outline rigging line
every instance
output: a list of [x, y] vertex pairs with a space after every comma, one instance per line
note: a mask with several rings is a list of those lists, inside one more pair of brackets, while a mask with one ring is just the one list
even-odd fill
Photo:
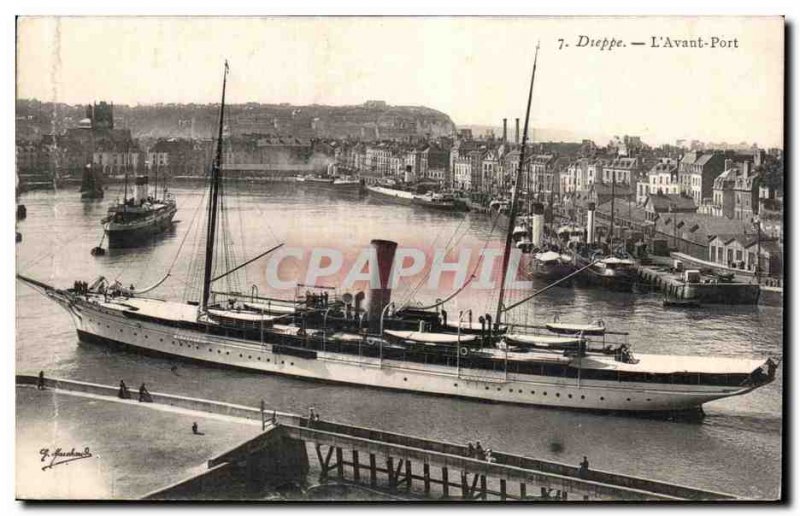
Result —
[[603, 258], [595, 260], [575, 271], [551, 284], [539, 290], [519, 301], [507, 307], [502, 308], [503, 313], [507, 312], [537, 296], [540, 294], [545, 292], [556, 286], [566, 280], [571, 278], [592, 266], [601, 261]]
[[[403, 298], [403, 301], [399, 305], [404, 307], [409, 306], [411, 300], [418, 292], [422, 286], [428, 279], [433, 268], [429, 268], [425, 274], [414, 287], [413, 286]], [[460, 229], [461, 226], [466, 218], [466, 216], [461, 219], [461, 220], [445, 246], [445, 255], [451, 250], [450, 245], [453, 239]], [[457, 240], [454, 245], [457, 245], [470, 228], [468, 227]], [[442, 228], [437, 234], [433, 244], [434, 246], [444, 230]]]
[[249, 260], [222, 274], [211, 279], [212, 282], [216, 281], [246, 266], [262, 257], [283, 246], [284, 244], [282, 243], [262, 253]]
[[206, 193], [204, 188], [203, 193], [200, 201], [195, 209], [186, 232], [183, 237], [179, 245], [179, 247], [169, 267], [168, 268], [168, 272], [170, 272], [174, 266], [188, 237], [191, 232], [192, 227], [197, 219], [198, 214], [205, 198]]
[[[412, 297], [416, 294], [423, 284], [428, 278], [430, 274], [430, 267], [427, 273], [422, 277], [416, 285], [408, 290], [407, 294], [403, 296], [403, 301], [399, 304], [402, 306], [406, 306]], [[431, 245], [432, 248], [435, 248], [436, 243], [439, 239], [445, 228], [441, 228], [437, 233]], [[446, 251], [450, 241], [452, 241], [453, 236], [457, 233], [464, 219], [462, 219], [445, 246]]]
[[[442, 305], [452, 299], [465, 289], [474, 279], [476, 277], [476, 273], [483, 260], [485, 250], [488, 245], [488, 238], [483, 247], [478, 260], [469, 277], [462, 286], [446, 298], [428, 306], [418, 307], [419, 309], [424, 310], [435, 308]], [[498, 220], [499, 220], [499, 212], [494, 221], [492, 228], [490, 232], [490, 237], [494, 230]], [[407, 303], [404, 307], [408, 306]]]

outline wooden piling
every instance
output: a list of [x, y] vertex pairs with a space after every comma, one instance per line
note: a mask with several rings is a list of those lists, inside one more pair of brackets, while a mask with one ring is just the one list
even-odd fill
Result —
[[360, 482], [360, 473], [359, 456], [358, 451], [354, 449], [352, 451], [353, 473], [353, 477], [356, 482]]
[[377, 474], [376, 459], [375, 454], [371, 453], [369, 454], [370, 461], [370, 485], [374, 487], [377, 483]]
[[526, 498], [526, 484], [523, 482], [521, 482], [520, 485], [520, 499], [522, 499]]
[[387, 457], [386, 461], [389, 486], [390, 490], [395, 488], [394, 467], [394, 461], [392, 457]]
[[405, 480], [406, 488], [409, 492], [410, 491], [412, 486], [412, 468], [411, 461], [407, 459], [405, 462], [405, 467], [406, 473]]
[[462, 499], [467, 499], [469, 494], [469, 489], [466, 472], [462, 470], [461, 475], [461, 483], [462, 495]]
[[504, 479], [500, 479], [500, 500], [504, 502], [507, 498], [506, 480]]
[[428, 463], [424, 463], [423, 466], [424, 489], [425, 494], [428, 495], [430, 491], [430, 467]]
[[449, 488], [448, 467], [442, 467], [442, 479], [443, 497], [448, 499], [449, 495]]
[[340, 479], [344, 477], [344, 469], [343, 452], [340, 447], [336, 447], [337, 470], [337, 473]]

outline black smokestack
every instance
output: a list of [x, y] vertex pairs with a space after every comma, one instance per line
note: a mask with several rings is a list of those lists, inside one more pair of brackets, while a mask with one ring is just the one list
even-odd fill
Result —
[[519, 144], [520, 140], [520, 119], [516, 117], [515, 121], [516, 125], [515, 140], [515, 144]]
[[[390, 275], [397, 246], [396, 242], [384, 240], [372, 240], [371, 245], [375, 248], [377, 257], [377, 271], [371, 271], [372, 275], [377, 274], [377, 278], [373, 277], [369, 294], [368, 318], [370, 331], [374, 333], [379, 331], [381, 315], [385, 307], [390, 303], [391, 295]], [[371, 286], [377, 283], [380, 286], [376, 289]]]
[[507, 118], [503, 118], [503, 134], [502, 139], [503, 143], [507, 143]]

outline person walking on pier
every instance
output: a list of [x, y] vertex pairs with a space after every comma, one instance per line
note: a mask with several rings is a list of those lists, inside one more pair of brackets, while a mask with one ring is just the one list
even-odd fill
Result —
[[192, 433], [195, 435], [204, 435], [204, 433], [200, 432], [199, 429], [197, 422], [193, 422], [191, 429], [192, 429]]
[[475, 452], [475, 454], [476, 458], [481, 460], [485, 459], [485, 454], [482, 446], [480, 442], [481, 441], [476, 441]]
[[579, 474], [581, 477], [585, 477], [588, 475], [589, 469], [589, 464], [588, 460], [586, 456], [583, 456], [583, 460], [581, 461], [580, 466]]
[[130, 399], [130, 393], [126, 385], [123, 380], [120, 380], [118, 395], [119, 399]]
[[147, 402], [151, 403], [153, 400], [144, 383], [142, 383], [139, 389], [139, 401], [142, 402]]
[[45, 383], [44, 372], [40, 371], [38, 375], [37, 386], [37, 390], [45, 390]]
[[474, 458], [475, 456], [475, 448], [472, 442], [468, 442], [468, 446], [467, 451], [469, 459], [470, 458]]

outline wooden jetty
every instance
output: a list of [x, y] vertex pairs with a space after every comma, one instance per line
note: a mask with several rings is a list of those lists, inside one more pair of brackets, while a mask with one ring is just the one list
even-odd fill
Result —
[[[732, 495], [674, 484], [511, 454], [492, 452], [491, 458], [470, 456], [468, 448], [462, 445], [284, 413], [253, 407], [151, 392], [153, 409], [159, 404], [260, 421], [263, 429], [258, 435], [209, 460], [203, 472], [156, 490], [144, 496], [144, 500], [186, 500], [199, 498], [207, 491], [219, 491], [220, 484], [267, 484], [294, 480], [300, 483], [314, 467], [323, 482], [329, 480], [361, 485], [390, 494], [400, 494], [416, 500], [547, 501], [729, 501], [738, 499]], [[44, 379], [45, 388], [102, 396], [113, 402], [117, 397], [117, 387], [60, 379]], [[17, 385], [35, 385], [39, 380], [36, 376], [17, 375]]]

